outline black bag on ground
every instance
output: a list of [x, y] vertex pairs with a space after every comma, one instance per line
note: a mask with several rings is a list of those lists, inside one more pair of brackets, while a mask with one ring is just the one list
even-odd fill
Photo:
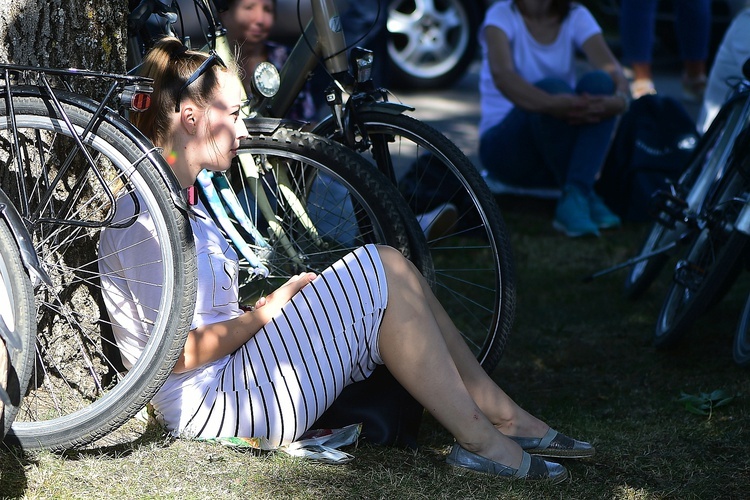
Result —
[[698, 136], [694, 122], [680, 102], [670, 96], [648, 95], [633, 101], [628, 112], [623, 115], [601, 173], [596, 188], [608, 206], [625, 221], [644, 222], [652, 219], [652, 196], [657, 191], [676, 181], [688, 164], [697, 142]]
[[380, 445], [394, 445], [411, 448], [417, 448], [417, 438], [423, 414], [423, 408], [395, 379], [385, 366], [378, 366], [368, 379], [347, 386], [333, 404], [313, 425], [312, 429], [331, 428], [339, 428], [356, 423], [362, 423], [361, 438], [367, 442]]

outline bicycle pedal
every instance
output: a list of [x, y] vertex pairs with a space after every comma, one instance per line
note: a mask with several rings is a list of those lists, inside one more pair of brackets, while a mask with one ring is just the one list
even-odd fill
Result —
[[688, 208], [687, 202], [668, 191], [660, 190], [652, 195], [651, 212], [652, 217], [660, 224], [669, 229], [675, 230], [676, 226], [676, 221], [684, 221], [687, 217], [686, 212]]

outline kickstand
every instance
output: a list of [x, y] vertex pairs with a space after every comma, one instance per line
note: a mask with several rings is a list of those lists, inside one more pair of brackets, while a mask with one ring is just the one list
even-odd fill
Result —
[[596, 278], [633, 265], [649, 259], [653, 257], [669, 251], [676, 247], [682, 240], [682, 237], [664, 246], [647, 254], [638, 256], [616, 265], [596, 272], [584, 277], [582, 280], [585, 283], [591, 282]]

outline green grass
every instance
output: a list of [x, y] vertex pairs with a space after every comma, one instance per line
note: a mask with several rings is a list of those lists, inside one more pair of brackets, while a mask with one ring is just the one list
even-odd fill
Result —
[[[519, 403], [567, 434], [594, 442], [598, 452], [594, 459], [566, 462], [573, 479], [555, 487], [504, 481], [475, 474], [461, 475], [443, 463], [452, 439], [428, 414], [423, 420], [418, 451], [360, 445], [349, 451], [357, 457], [349, 465], [328, 466], [277, 454], [258, 454], [205, 443], [166, 439], [156, 430], [136, 427], [135, 439], [116, 446], [97, 446], [65, 454], [42, 452], [0, 451], [0, 496], [36, 498], [156, 498], [499, 498], [522, 499], [553, 498], [577, 499], [744, 498], [750, 488], [750, 460], [748, 456], [750, 404], [747, 395], [749, 372], [733, 365], [730, 346], [738, 315], [749, 290], [747, 277], [741, 276], [727, 297], [701, 318], [681, 344], [670, 351], [656, 351], [650, 344], [653, 326], [669, 277], [665, 274], [640, 301], [630, 302], [621, 297], [624, 270], [584, 283], [582, 277], [629, 258], [635, 252], [643, 226], [630, 225], [596, 239], [570, 240], [551, 230], [551, 209], [547, 204], [503, 202], [503, 212], [512, 235], [518, 299], [515, 324], [505, 355], [493, 376]], [[693, 414], [677, 401], [683, 393], [698, 394], [721, 389], [735, 396], [729, 404], [716, 408], [709, 417]]]

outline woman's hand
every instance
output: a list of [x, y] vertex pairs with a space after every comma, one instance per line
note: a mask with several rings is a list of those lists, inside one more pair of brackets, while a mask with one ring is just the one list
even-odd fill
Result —
[[305, 272], [292, 277], [286, 282], [267, 296], [259, 298], [255, 304], [255, 314], [262, 318], [264, 324], [271, 320], [291, 298], [305, 286], [315, 279], [317, 275], [311, 272]]
[[627, 104], [622, 97], [614, 95], [596, 95], [584, 94], [580, 95], [572, 94], [557, 94], [555, 97], [557, 103], [550, 114], [559, 118], [573, 125], [578, 125], [590, 123], [597, 123], [605, 119], [615, 116], [624, 112], [626, 108]]
[[591, 123], [591, 113], [589, 99], [585, 96], [574, 94], [550, 94], [551, 104], [547, 112], [551, 115], [568, 123], [574, 125], [578, 124]]
[[592, 120], [599, 121], [624, 113], [628, 107], [628, 103], [622, 96], [616, 95], [585, 95], [589, 102], [588, 113]]

